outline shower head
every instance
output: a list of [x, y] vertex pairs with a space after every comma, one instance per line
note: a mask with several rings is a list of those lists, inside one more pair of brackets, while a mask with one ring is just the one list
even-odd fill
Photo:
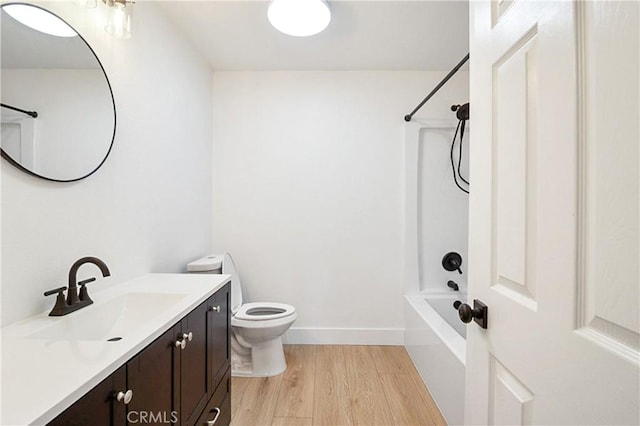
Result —
[[467, 104], [459, 105], [452, 105], [451, 108], [452, 111], [456, 112], [456, 117], [460, 120], [469, 120], [469, 103], [465, 103]]

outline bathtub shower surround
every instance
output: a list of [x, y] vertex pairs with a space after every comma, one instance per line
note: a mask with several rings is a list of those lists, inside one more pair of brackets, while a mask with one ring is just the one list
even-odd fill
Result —
[[[452, 178], [451, 161], [451, 144], [457, 123], [455, 119], [447, 120], [415, 120], [405, 126], [405, 257], [404, 273], [405, 281], [405, 346], [416, 367], [439, 408], [449, 424], [463, 424], [466, 345], [466, 325], [461, 322], [453, 305], [456, 300], [466, 304], [466, 269], [468, 226], [468, 196], [456, 187]], [[461, 170], [463, 175], [468, 176], [467, 160], [462, 157]], [[463, 140], [463, 152], [468, 152], [468, 135]]]
[[[466, 291], [468, 220], [468, 195], [459, 190], [453, 182], [450, 158], [451, 143], [458, 122], [453, 120], [416, 120], [406, 125], [405, 156], [405, 279], [405, 292], [410, 294], [418, 291], [447, 290], [447, 281], [454, 280], [459, 286], [461, 291]], [[444, 264], [446, 256], [459, 255], [458, 265], [454, 268]], [[468, 159], [463, 156], [461, 166], [462, 175], [468, 176]], [[468, 152], [469, 137], [465, 136], [463, 143], [464, 152]]]

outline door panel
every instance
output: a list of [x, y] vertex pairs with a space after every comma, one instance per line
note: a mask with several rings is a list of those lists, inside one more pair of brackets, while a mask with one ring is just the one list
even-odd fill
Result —
[[490, 308], [487, 331], [471, 324], [467, 334], [465, 423], [472, 424], [640, 424], [639, 342], [638, 209], [640, 204], [638, 187], [638, 88], [639, 33], [638, 2], [514, 1], [471, 1], [471, 113], [474, 129], [470, 145], [470, 172], [473, 177], [470, 206], [469, 300], [480, 299]]
[[146, 418], [172, 419], [175, 415], [174, 409], [172, 388], [173, 378], [173, 350], [175, 330], [171, 329], [162, 335], [126, 364], [127, 374], [127, 387], [133, 391], [133, 398], [127, 406], [127, 419], [135, 424]]
[[[639, 146], [640, 134], [638, 120], [640, 113], [638, 96], [628, 96], [640, 91], [638, 75], [640, 71], [638, 50], [639, 28], [638, 7], [632, 3], [606, 2], [588, 2], [581, 8], [578, 16], [581, 40], [582, 82], [581, 92], [583, 97], [582, 122], [584, 127], [581, 171], [581, 237], [584, 244], [580, 265], [579, 327], [581, 331], [612, 351], [628, 357], [640, 350], [640, 317], [637, 303], [640, 299], [639, 246], [639, 206], [637, 201], [639, 190]], [[608, 75], [606, 79], [598, 79], [598, 75]]]
[[493, 155], [493, 260], [492, 282], [498, 291], [529, 308], [536, 311], [535, 247], [536, 225], [536, 174], [537, 144], [535, 126], [537, 113], [536, 90], [537, 68], [536, 64], [537, 28], [535, 26], [521, 38], [492, 67], [494, 90], [493, 115], [494, 123], [492, 147]]
[[207, 374], [207, 330], [206, 323], [208, 302], [204, 302], [181, 321], [182, 333], [192, 336], [192, 340], [188, 341], [185, 348], [180, 350], [181, 392], [181, 414], [182, 424], [193, 424], [206, 404], [209, 394]]
[[208, 347], [209, 355], [209, 372], [211, 380], [210, 387], [211, 389], [215, 388], [224, 375], [230, 364], [230, 350], [229, 343], [230, 321], [230, 285], [227, 284], [217, 292], [209, 307], [208, 316], [209, 326], [208, 324], [209, 337]]
[[490, 366], [490, 387], [489, 402], [490, 406], [489, 419], [489, 424], [502, 425], [529, 425], [533, 424], [533, 410], [534, 396], [521, 381], [510, 372], [493, 357]]

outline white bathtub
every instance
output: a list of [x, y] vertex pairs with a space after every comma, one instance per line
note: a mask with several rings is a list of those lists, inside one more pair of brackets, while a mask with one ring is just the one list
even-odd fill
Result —
[[452, 305], [455, 300], [466, 300], [466, 294], [448, 292], [425, 292], [405, 296], [405, 346], [425, 384], [449, 425], [462, 425], [464, 416], [464, 397], [466, 342], [464, 337], [466, 325], [460, 321]]

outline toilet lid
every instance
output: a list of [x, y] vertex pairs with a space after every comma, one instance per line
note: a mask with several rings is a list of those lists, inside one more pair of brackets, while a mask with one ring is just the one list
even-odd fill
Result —
[[232, 257], [229, 253], [225, 253], [223, 262], [222, 263], [222, 273], [231, 275], [231, 310], [232, 314], [236, 314], [236, 313], [242, 304], [243, 300], [241, 284], [239, 279], [239, 275]]
[[256, 302], [252, 303], [247, 303], [241, 306], [234, 316], [237, 319], [246, 320], [263, 321], [282, 318], [289, 316], [295, 313], [295, 309], [293, 306], [285, 304], [272, 302]]

